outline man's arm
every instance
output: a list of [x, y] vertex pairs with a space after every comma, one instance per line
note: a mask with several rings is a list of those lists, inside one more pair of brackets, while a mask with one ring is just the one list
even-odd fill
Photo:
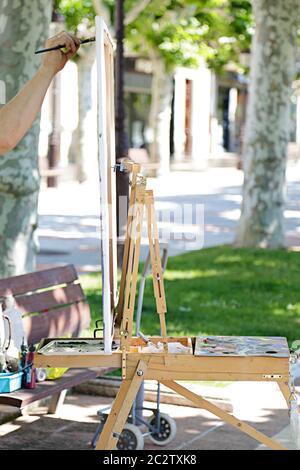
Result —
[[45, 54], [42, 65], [33, 77], [20, 91], [13, 99], [0, 109], [0, 155], [5, 153], [13, 149], [23, 137], [30, 128], [40, 110], [46, 92], [55, 74], [61, 70], [69, 59], [76, 53], [80, 45], [80, 40], [67, 33], [63, 32], [46, 41], [46, 47], [52, 47], [60, 44], [64, 44], [68, 52], [65, 53], [60, 50], [49, 52]]

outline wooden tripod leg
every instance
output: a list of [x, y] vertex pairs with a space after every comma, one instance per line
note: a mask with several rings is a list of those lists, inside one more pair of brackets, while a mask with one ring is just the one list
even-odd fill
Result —
[[180, 385], [176, 382], [172, 381], [161, 381], [162, 384], [173, 390], [194, 403], [200, 408], [205, 409], [221, 419], [227, 423], [233, 426], [274, 450], [288, 450], [280, 444], [272, 439], [268, 437], [251, 426], [239, 420], [233, 416], [206, 400]]
[[113, 450], [117, 444], [118, 438], [123, 429], [134, 400], [142, 382], [147, 369], [147, 365], [144, 361], [140, 361], [137, 366], [135, 373], [132, 379], [122, 381], [119, 391], [114, 402], [110, 413], [106, 421], [96, 446], [96, 450]]
[[290, 389], [289, 384], [288, 382], [283, 382], [277, 381], [278, 385], [286, 401], [288, 408], [290, 408], [290, 404], [291, 396], [292, 394]]
[[133, 321], [135, 302], [140, 254], [140, 249], [142, 229], [143, 218], [145, 199], [145, 184], [143, 183], [138, 186], [136, 191], [135, 212], [135, 216], [132, 222], [130, 230], [130, 244], [127, 270], [126, 275], [125, 290], [123, 310], [121, 330], [121, 345], [122, 351], [129, 350], [132, 336], [133, 326]]
[[117, 310], [117, 315], [115, 320], [115, 324], [116, 328], [120, 327], [122, 319], [124, 299], [126, 275], [128, 266], [128, 262], [130, 247], [130, 230], [133, 219], [133, 214], [136, 195], [136, 186], [138, 174], [140, 170], [140, 165], [136, 164], [132, 164], [132, 172], [131, 189], [129, 203], [126, 233], [123, 256], [122, 270], [119, 293], [119, 298]]
[[160, 249], [158, 237], [158, 233], [155, 215], [153, 190], [147, 190], [145, 199], [147, 212], [147, 223], [150, 255], [151, 261], [153, 282], [154, 294], [155, 295], [157, 312], [159, 314], [162, 338], [166, 352], [168, 351], [167, 338], [167, 333], [165, 315], [167, 311], [165, 292], [164, 286], [163, 273], [161, 262]]

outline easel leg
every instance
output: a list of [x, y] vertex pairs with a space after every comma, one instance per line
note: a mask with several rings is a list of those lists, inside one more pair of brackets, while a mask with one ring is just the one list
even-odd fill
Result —
[[118, 438], [122, 431], [137, 393], [143, 380], [147, 367], [147, 363], [140, 361], [137, 367], [134, 375], [132, 379], [122, 381], [120, 389], [114, 402], [110, 413], [108, 417], [96, 446], [96, 450], [113, 450], [117, 444]]
[[119, 292], [119, 298], [117, 310], [117, 315], [115, 321], [115, 326], [117, 329], [121, 327], [122, 318], [124, 302], [125, 286], [128, 267], [128, 263], [130, 247], [131, 239], [130, 233], [133, 220], [134, 216], [133, 212], [134, 212], [133, 208], [135, 203], [136, 195], [136, 187], [138, 174], [140, 170], [140, 165], [136, 164], [133, 164], [132, 171], [132, 177], [131, 188], [128, 213], [125, 242], [123, 256], [122, 271]]
[[137, 283], [139, 263], [141, 236], [145, 198], [145, 185], [143, 179], [136, 189], [136, 195], [134, 211], [134, 219], [131, 225], [129, 235], [130, 242], [129, 244], [128, 265], [125, 278], [125, 284], [124, 303], [122, 307], [123, 315], [122, 313], [121, 332], [121, 349], [128, 351], [130, 347], [130, 342], [132, 337], [133, 321]]
[[286, 401], [288, 408], [290, 408], [291, 391], [289, 386], [288, 382], [281, 382], [277, 381], [278, 385]]
[[227, 423], [233, 426], [274, 450], [286, 450], [282, 445], [272, 439], [268, 437], [251, 426], [239, 420], [233, 416], [226, 412], [222, 410], [215, 405], [206, 400], [173, 381], [161, 381], [161, 383], [183, 396], [194, 403], [200, 408], [205, 409], [221, 419]]
[[150, 257], [151, 259], [154, 295], [155, 295], [157, 312], [159, 315], [161, 330], [161, 334], [164, 345], [165, 352], [168, 352], [167, 333], [165, 315], [167, 311], [164, 285], [162, 263], [161, 265], [160, 248], [158, 238], [158, 232], [155, 215], [153, 190], [147, 190], [145, 199], [147, 211], [147, 221]]

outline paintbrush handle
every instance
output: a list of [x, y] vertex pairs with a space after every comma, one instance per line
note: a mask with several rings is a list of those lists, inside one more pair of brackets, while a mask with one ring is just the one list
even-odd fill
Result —
[[[61, 49], [65, 47], [65, 45], [59, 45], [52, 47], [35, 51], [35, 54], [45, 53], [46, 52], [53, 51]], [[81, 44], [86, 44], [91, 42], [95, 42], [95, 37], [87, 39], [84, 40], [81, 40]]]
[[35, 54], [38, 54], [47, 52], [51, 51], [58, 50], [65, 47], [65, 45], [58, 45], [54, 47], [53, 47], [40, 50], [35, 51]]
[[96, 38], [94, 37], [90, 38], [82, 40], [81, 39], [81, 44], [87, 44], [85, 43], [95, 42]]

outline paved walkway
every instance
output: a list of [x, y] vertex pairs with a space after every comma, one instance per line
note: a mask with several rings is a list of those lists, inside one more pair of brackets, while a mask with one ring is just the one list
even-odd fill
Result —
[[[75, 394], [67, 396], [66, 403], [62, 408], [59, 415], [46, 415], [46, 408], [41, 408], [0, 427], [0, 449], [31, 449], [35, 450], [48, 449], [89, 449], [98, 421], [97, 410], [105, 407], [111, 403], [111, 398]], [[175, 439], [165, 448], [169, 450], [252, 450], [261, 448], [255, 440], [224, 423], [206, 411], [190, 407], [171, 405], [161, 405], [161, 411], [171, 416], [176, 420], [177, 432]], [[275, 384], [249, 383], [235, 383], [228, 386], [225, 394], [232, 398], [234, 416], [244, 420], [269, 436], [279, 435], [278, 441], [290, 448], [294, 448], [289, 436], [288, 415], [284, 401]], [[145, 449], [164, 450], [152, 444], [147, 437], [145, 443]], [[146, 403], [146, 406], [153, 407], [153, 403]]]
[[[241, 193], [243, 176], [241, 171], [230, 168], [212, 169], [196, 172], [173, 172], [169, 176], [155, 180], [149, 179], [149, 186], [155, 190], [157, 214], [159, 221], [160, 236], [169, 239], [170, 253], [172, 255], [195, 249], [233, 242], [240, 211]], [[42, 268], [69, 263], [75, 264], [79, 272], [100, 271], [99, 200], [98, 184], [96, 180], [88, 184], [64, 183], [57, 189], [43, 189], [40, 194], [39, 211], [39, 226], [38, 233], [40, 245], [40, 253], [38, 257], [38, 267]], [[295, 249], [300, 249], [300, 167], [290, 167], [288, 171], [287, 200], [285, 212], [286, 244]], [[144, 258], [146, 248], [141, 251]]]

